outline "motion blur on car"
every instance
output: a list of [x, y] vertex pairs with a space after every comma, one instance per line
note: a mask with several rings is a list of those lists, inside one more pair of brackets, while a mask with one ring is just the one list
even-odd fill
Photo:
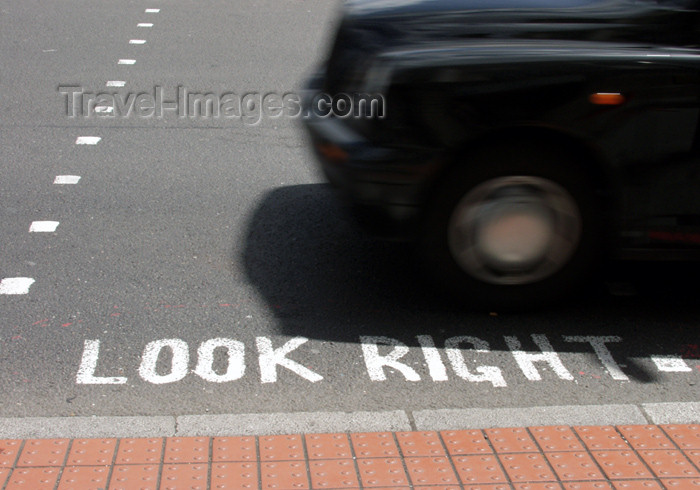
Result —
[[438, 283], [471, 304], [489, 307], [525, 307], [545, 304], [577, 290], [604, 258], [676, 260], [700, 258], [700, 132], [700, 1], [684, 0], [353, 0], [345, 3], [326, 64], [309, 80], [305, 98], [306, 125], [324, 174], [367, 223], [378, 224], [383, 235], [413, 240], [422, 264]]

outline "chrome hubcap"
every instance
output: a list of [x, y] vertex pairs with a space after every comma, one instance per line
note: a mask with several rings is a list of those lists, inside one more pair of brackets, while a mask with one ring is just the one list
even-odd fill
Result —
[[554, 182], [544, 178], [528, 176], [511, 176], [496, 178], [485, 182], [471, 190], [458, 202], [448, 223], [448, 243], [451, 254], [459, 266], [472, 276], [489, 283], [498, 284], [524, 285], [544, 279], [557, 271], [571, 258], [579, 243], [581, 232], [581, 219], [575, 200], [565, 189]]

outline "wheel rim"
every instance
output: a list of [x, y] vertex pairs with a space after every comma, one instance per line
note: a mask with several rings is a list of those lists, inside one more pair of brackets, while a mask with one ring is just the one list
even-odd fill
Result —
[[575, 199], [562, 187], [553, 181], [539, 177], [527, 176], [509, 176], [489, 180], [472, 189], [457, 203], [448, 222], [448, 245], [455, 262], [471, 276], [491, 284], [525, 285], [545, 279], [559, 270], [570, 260], [578, 246], [581, 236], [581, 218]]

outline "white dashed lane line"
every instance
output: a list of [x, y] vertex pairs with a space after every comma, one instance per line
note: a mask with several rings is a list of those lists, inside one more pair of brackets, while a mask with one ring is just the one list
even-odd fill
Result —
[[101, 137], [91, 136], [81, 136], [76, 138], [75, 144], [78, 145], [95, 145], [100, 142], [102, 138]]
[[35, 221], [30, 224], [29, 232], [35, 233], [33, 232], [51, 233], [55, 232], [59, 224], [59, 221]]
[[115, 80], [113, 81], [107, 81], [106, 83], [106, 87], [124, 87], [126, 83], [125, 81], [120, 81]]
[[13, 278], [5, 278], [0, 281], [0, 294], [5, 295], [23, 295], [28, 293], [31, 286], [35, 281], [33, 278], [23, 277], [15, 277]]
[[60, 185], [72, 185], [76, 184], [80, 181], [81, 177], [73, 175], [59, 175], [54, 178], [53, 184]]
[[160, 9], [158, 8], [147, 8], [146, 10], [145, 8], [145, 13], [159, 13], [160, 11]]
[[140, 39], [131, 39], [130, 41], [129, 39], [129, 44], [136, 45], [141, 45], [146, 44], [146, 40]]
[[119, 65], [132, 65], [136, 63], [136, 60], [134, 59], [119, 59], [118, 62]]
[[148, 28], [153, 27], [154, 24], [152, 23], [138, 23], [137, 26], [138, 27]]

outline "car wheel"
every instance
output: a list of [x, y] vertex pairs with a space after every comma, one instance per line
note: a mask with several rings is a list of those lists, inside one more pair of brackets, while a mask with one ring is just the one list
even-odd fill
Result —
[[424, 259], [430, 274], [463, 299], [477, 307], [498, 308], [523, 308], [539, 306], [569, 293], [584, 282], [598, 257], [603, 225], [595, 187], [589, 176], [576, 161], [557, 152], [524, 147], [482, 153], [451, 172], [439, 190], [427, 217], [421, 240]]

